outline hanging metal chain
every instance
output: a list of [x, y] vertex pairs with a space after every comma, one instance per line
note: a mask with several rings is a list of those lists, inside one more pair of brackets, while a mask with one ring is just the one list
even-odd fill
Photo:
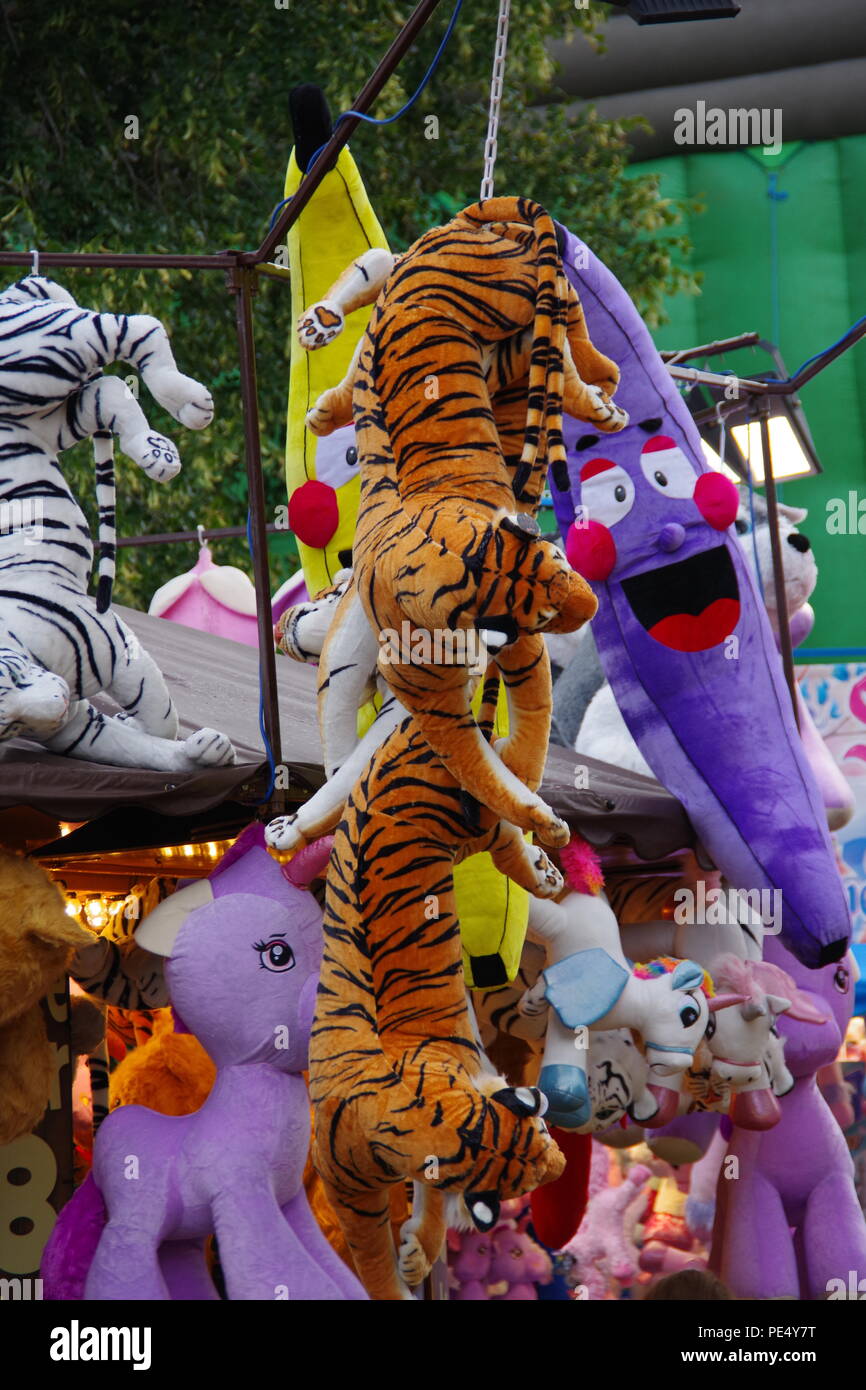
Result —
[[508, 36], [510, 9], [510, 0], [500, 0], [498, 22], [491, 81], [488, 126], [484, 152], [484, 164], [480, 192], [480, 201], [492, 197], [494, 188], [494, 175], [497, 152], [497, 142]]

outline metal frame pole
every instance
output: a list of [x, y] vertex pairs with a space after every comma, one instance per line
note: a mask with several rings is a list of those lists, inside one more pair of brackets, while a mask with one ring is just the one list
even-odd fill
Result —
[[[248, 486], [254, 580], [257, 599], [257, 627], [264, 724], [274, 764], [278, 768], [282, 761], [281, 736], [271, 604], [271, 593], [262, 466], [254, 336], [251, 299], [256, 285], [255, 272], [237, 265], [230, 278], [229, 287], [235, 298], [235, 305], [244, 429], [244, 447]], [[285, 805], [284, 789], [275, 786], [268, 802], [268, 810], [280, 815]]]
[[[117, 548], [136, 548], [151, 545], [164, 545], [176, 543], [204, 541], [246, 537], [247, 527], [236, 526], [220, 528], [201, 528], [201, 530], [166, 533], [147, 533], [129, 537], [119, 538], [116, 542]], [[274, 523], [268, 523], [265, 528], [268, 534], [279, 532], [280, 528]]]
[[[272, 260], [273, 253], [289, 228], [299, 216], [361, 120], [358, 116], [348, 116], [338, 122], [329, 140], [303, 178], [295, 194], [261, 244], [257, 251], [244, 254], [241, 259], [245, 265]], [[421, 30], [442, 0], [421, 0], [417, 7], [391, 45], [356, 99], [352, 110], [365, 114], [399, 64]]]

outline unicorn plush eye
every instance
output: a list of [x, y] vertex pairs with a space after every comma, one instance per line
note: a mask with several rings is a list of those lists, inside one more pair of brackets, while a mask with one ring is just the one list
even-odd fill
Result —
[[588, 520], [599, 522], [609, 527], [621, 521], [630, 511], [634, 502], [635, 490], [633, 481], [622, 468], [603, 458], [597, 458], [588, 462], [581, 470], [581, 502]]
[[645, 478], [656, 491], [674, 498], [692, 497], [697, 480], [697, 476], [685, 453], [678, 447], [673, 439], [659, 434], [645, 444], [641, 454], [641, 468]]
[[839, 965], [834, 973], [834, 985], [839, 992], [844, 994], [848, 992], [850, 978], [848, 969], [845, 966]]
[[289, 945], [282, 939], [277, 938], [268, 942], [257, 942], [254, 949], [259, 953], [262, 968], [275, 973], [283, 973], [293, 968], [296, 963], [293, 951]]
[[695, 1005], [691, 1004], [683, 1007], [680, 1012], [680, 1020], [684, 1028], [688, 1028], [694, 1025], [700, 1016], [700, 1011]]

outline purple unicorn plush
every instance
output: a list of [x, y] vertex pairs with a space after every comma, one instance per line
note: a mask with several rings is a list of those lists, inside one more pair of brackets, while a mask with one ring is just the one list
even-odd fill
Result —
[[823, 804], [798, 733], [770, 625], [732, 528], [740, 502], [734, 485], [705, 465], [697, 430], [632, 301], [617, 280], [583, 243], [562, 228], [563, 268], [581, 298], [593, 344], [620, 365], [622, 380], [617, 398], [631, 421], [620, 433], [599, 438], [576, 420], [566, 421], [568, 464], [550, 479], [554, 503], [571, 562], [591, 584], [600, 604], [591, 628], [601, 660], [622, 715], [647, 763], [683, 805], [719, 869], [735, 888], [781, 891], [783, 942], [804, 963], [814, 969], [844, 956], [850, 934], [848, 911], [829, 838]]
[[785, 1061], [795, 1080], [793, 1088], [780, 1099], [781, 1118], [773, 1128], [760, 1132], [733, 1128], [726, 1155], [738, 1159], [735, 1179], [724, 1161], [718, 1184], [711, 1266], [739, 1298], [822, 1299], [839, 1289], [866, 1289], [866, 1227], [853, 1180], [853, 1163], [843, 1135], [816, 1083], [816, 1071], [837, 1057], [852, 1010], [856, 969], [851, 955], [818, 971], [807, 971], [770, 936], [764, 945], [769, 964], [781, 967], [795, 981], [799, 998], [812, 1004], [816, 1023], [783, 1012], [777, 1024], [785, 1039]]
[[137, 1105], [113, 1110], [98, 1132], [92, 1174], [61, 1214], [42, 1261], [46, 1298], [83, 1297], [89, 1300], [217, 1299], [204, 1256], [205, 1238], [215, 1233], [227, 1294], [230, 1300], [363, 1300], [367, 1295], [324, 1238], [308, 1205], [302, 1181], [310, 1137], [309, 1103], [304, 1078], [322, 947], [322, 912], [308, 885], [326, 866], [331, 841], [313, 843], [282, 867], [266, 853], [262, 826], [249, 827], [208, 881], [181, 890], [144, 920], [137, 936], [144, 948], [166, 956], [166, 976], [173, 1007], [183, 1026], [196, 1035], [218, 1067], [215, 1085], [202, 1108], [189, 1116], [166, 1116]]

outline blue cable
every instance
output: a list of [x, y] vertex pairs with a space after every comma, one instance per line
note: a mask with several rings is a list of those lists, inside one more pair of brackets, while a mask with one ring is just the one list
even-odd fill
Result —
[[[415, 103], [425, 89], [437, 67], [454, 28], [464, 0], [456, 0], [456, 4], [441, 42], [419, 86], [403, 107], [393, 115], [386, 118], [377, 118], [355, 110], [348, 110], [340, 114], [334, 124], [334, 131], [341, 122], [349, 117], [355, 117], [367, 123], [383, 126], [394, 122], [407, 112]], [[272, 229], [281, 210], [291, 201], [290, 197], [281, 201], [276, 207], [271, 217], [270, 228]], [[314, 153], [307, 163], [306, 174], [312, 169], [328, 142], [324, 143]]]
[[[254, 804], [262, 805], [269, 800], [274, 790], [276, 775], [276, 767], [272, 749], [266, 730], [264, 716], [264, 694], [262, 678], [261, 657], [259, 657], [259, 727], [266, 753], [270, 776], [269, 786], [265, 795], [260, 801]], [[251, 559], [254, 559], [254, 551], [251, 528], [251, 513], [248, 509], [247, 522], [247, 535], [248, 547]]]
[[767, 195], [770, 201], [770, 264], [772, 341], [779, 346], [781, 340], [781, 309], [778, 204], [790, 196], [785, 192], [780, 192], [778, 186], [779, 172], [770, 172], [768, 176]]
[[814, 354], [803, 362], [787, 380], [791, 380], [807, 367], [817, 360], [826, 352], [831, 350], [840, 344], [850, 331], [866, 322], [866, 316], [863, 316], [852, 324], [849, 330], [828, 347]]

